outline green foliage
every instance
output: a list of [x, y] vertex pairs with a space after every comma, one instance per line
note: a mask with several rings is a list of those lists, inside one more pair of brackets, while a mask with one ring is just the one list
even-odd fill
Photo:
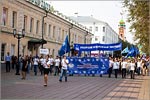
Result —
[[130, 24], [131, 22], [130, 31], [131, 32], [133, 32], [135, 34], [134, 39], [135, 40], [139, 40], [138, 43], [139, 44], [143, 46], [142, 51], [148, 54], [150, 52], [150, 48], [149, 46], [150, 42], [149, 37], [150, 39], [149, 29], [150, 23], [149, 18], [150, 18], [149, 14], [149, 10], [150, 2], [149, 0], [142, 1], [136, 0], [124, 0], [123, 4], [125, 8], [126, 7], [127, 8], [129, 13], [128, 16], [128, 20], [127, 20]]

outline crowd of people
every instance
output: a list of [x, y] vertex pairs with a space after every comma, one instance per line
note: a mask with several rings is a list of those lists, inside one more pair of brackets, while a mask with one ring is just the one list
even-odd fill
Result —
[[111, 58], [110, 56], [109, 62], [108, 77], [110, 78], [113, 70], [114, 72], [115, 78], [119, 77], [118, 76], [118, 73], [121, 73], [122, 74], [122, 78], [126, 78], [126, 75], [129, 74], [130, 74], [131, 77], [129, 78], [133, 79], [135, 78], [135, 74], [139, 75], [143, 75], [144, 76], [149, 74], [149, 72], [148, 74], [149, 70], [148, 66], [150, 66], [150, 58], [125, 58], [123, 57], [119, 59], [117, 58]]
[[[23, 58], [20, 54], [19, 59], [19, 64], [18, 61], [18, 58], [15, 56], [10, 56], [8, 51], [6, 58], [5, 56], [6, 66], [6, 72], [10, 72], [10, 63], [12, 63], [12, 69], [14, 69], [17, 65], [18, 62], [20, 68], [20, 69], [22, 72], [22, 78], [23, 80], [26, 79], [26, 74], [29, 74], [31, 70], [32, 71], [33, 71], [35, 76], [37, 76], [38, 72], [41, 72], [38, 74], [43, 75], [44, 75], [44, 86], [47, 86], [48, 76], [48, 74], [56, 76], [60, 75], [59, 80], [61, 83], [62, 81], [63, 75], [65, 78], [65, 82], [67, 82], [67, 67], [69, 63], [69, 62], [65, 55], [64, 54], [63, 58], [62, 58], [58, 56], [55, 57], [57, 58], [53, 58], [52, 55], [42, 55], [39, 57], [38, 55], [34, 56], [30, 55], [31, 56], [27, 55], [26, 54]], [[150, 57], [148, 58], [125, 58], [123, 57], [119, 59], [120, 58], [115, 58], [109, 57], [109, 62], [108, 77], [111, 78], [113, 72], [115, 76], [115, 78], [117, 78], [119, 73], [122, 75], [122, 78], [126, 78], [128, 73], [129, 74], [130, 74], [131, 79], [133, 79], [135, 78], [135, 74], [140, 75], [148, 75], [149, 70], [148, 66], [150, 66]]]
[[25, 55], [24, 57], [20, 55], [19, 58], [19, 63], [18, 62], [18, 58], [17, 57], [13, 55], [12, 57], [11, 57], [8, 52], [6, 58], [5, 56], [6, 66], [6, 72], [10, 72], [10, 63], [12, 63], [12, 69], [14, 69], [14, 66], [18, 66], [16, 65], [19, 64], [19, 65], [21, 71], [22, 77], [21, 79], [24, 80], [26, 79], [26, 74], [28, 74], [33, 70], [35, 76], [37, 76], [38, 72], [40, 72], [40, 75], [44, 75], [44, 84], [45, 82], [44, 86], [47, 86], [48, 76], [48, 74], [56, 76], [60, 75], [59, 81], [62, 82], [62, 79], [64, 75], [65, 77], [65, 82], [67, 82], [67, 66], [69, 63], [68, 59], [67, 61], [65, 54], [63, 57], [64, 58], [62, 58], [58, 56], [55, 57], [57, 58], [53, 58], [52, 55], [42, 55], [39, 57], [38, 55], [34, 56], [30, 55], [31, 56]]

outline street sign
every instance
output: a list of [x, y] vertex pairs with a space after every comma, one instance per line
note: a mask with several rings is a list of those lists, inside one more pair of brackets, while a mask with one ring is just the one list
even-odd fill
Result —
[[47, 49], [40, 49], [40, 54], [45, 54], [45, 55], [49, 54], [49, 50]]

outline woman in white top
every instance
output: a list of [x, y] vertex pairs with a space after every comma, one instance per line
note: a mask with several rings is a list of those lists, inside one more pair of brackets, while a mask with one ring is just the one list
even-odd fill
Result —
[[55, 72], [54, 76], [58, 75], [59, 73], [58, 72], [59, 68], [60, 60], [58, 56], [56, 56], [55, 63]]
[[134, 73], [135, 69], [135, 64], [134, 60], [131, 60], [130, 65], [130, 69], [131, 79], [134, 79], [134, 75], [135, 71]]
[[118, 75], [119, 63], [117, 58], [116, 57], [113, 64], [113, 68], [115, 72], [115, 77], [116, 79]]
[[125, 58], [122, 63], [122, 78], [126, 78], [126, 72], [127, 62]]
[[67, 67], [69, 63], [69, 62], [65, 55], [64, 55], [61, 63], [62, 65], [61, 74], [59, 80], [61, 83], [62, 81], [63, 76], [65, 76], [65, 82], [67, 82]]
[[34, 71], [35, 75], [37, 75], [37, 71], [39, 59], [38, 56], [35, 56], [34, 60], [33, 61], [34, 67]]
[[47, 55], [45, 60], [44, 58], [41, 63], [43, 64], [44, 70], [44, 84], [45, 82], [44, 86], [47, 86], [48, 76], [50, 68], [50, 61], [48, 60], [49, 56], [50, 55]]
[[137, 72], [139, 76], [141, 72], [141, 69], [142, 63], [140, 59], [138, 59], [137, 66]]

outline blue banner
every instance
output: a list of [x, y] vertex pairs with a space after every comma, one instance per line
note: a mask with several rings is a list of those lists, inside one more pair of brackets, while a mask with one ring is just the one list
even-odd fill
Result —
[[95, 44], [74, 44], [74, 49], [78, 51], [94, 51], [98, 50], [111, 51], [122, 50], [122, 43], [106, 44], [101, 44], [97, 43]]
[[72, 58], [68, 58], [69, 62], [68, 71], [69, 74], [86, 74], [88, 75], [93, 74], [91, 75], [96, 74], [106, 74], [109, 67], [109, 59], [105, 57], [98, 58], [92, 57], [85, 57], [81, 58], [77, 57], [70, 57]]

